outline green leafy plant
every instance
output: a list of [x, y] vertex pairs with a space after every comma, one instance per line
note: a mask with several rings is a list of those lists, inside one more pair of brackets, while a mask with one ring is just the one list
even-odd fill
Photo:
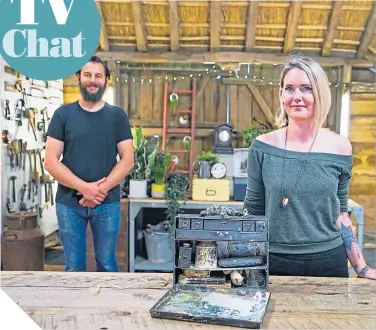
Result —
[[242, 135], [243, 146], [248, 147], [250, 147], [251, 144], [254, 139], [258, 136], [262, 134], [268, 133], [269, 132], [273, 130], [268, 128], [262, 127], [255, 127], [251, 126], [242, 131], [241, 135]]
[[153, 234], [153, 232], [162, 232], [171, 233], [174, 226], [175, 217], [179, 214], [180, 208], [180, 202], [185, 203], [187, 196], [187, 190], [189, 181], [187, 176], [182, 174], [176, 173], [172, 173], [168, 175], [167, 182], [166, 195], [165, 195], [167, 207], [166, 214], [167, 216], [165, 220], [155, 225], [148, 224], [146, 230], [148, 233]]
[[183, 174], [175, 173], [171, 173], [168, 178], [167, 186], [165, 198], [166, 198], [167, 210], [166, 209], [167, 218], [165, 224], [165, 229], [167, 232], [171, 232], [173, 228], [174, 224], [175, 218], [179, 213], [180, 209], [180, 201], [186, 202], [187, 196], [188, 185], [189, 181], [187, 176]]
[[161, 185], [165, 183], [167, 177], [168, 171], [171, 165], [172, 157], [170, 151], [158, 151], [155, 156], [152, 163], [150, 164], [151, 174], [152, 176], [155, 180], [156, 184]]
[[210, 151], [203, 151], [197, 156], [197, 160], [200, 161], [206, 161], [210, 162], [211, 167], [212, 166], [217, 163], [219, 162], [219, 158], [218, 154], [215, 153], [209, 150]]
[[159, 143], [159, 139], [153, 139], [149, 141], [144, 137], [143, 132], [143, 128], [140, 126], [135, 126], [134, 129], [135, 132], [133, 138], [134, 162], [134, 166], [130, 173], [131, 179], [136, 180], [146, 180], [146, 174], [150, 168], [150, 164], [154, 162], [155, 157], [157, 148]]

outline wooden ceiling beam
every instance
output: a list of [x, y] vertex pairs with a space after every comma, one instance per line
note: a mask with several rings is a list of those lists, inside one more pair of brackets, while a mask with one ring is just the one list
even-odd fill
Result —
[[177, 51], [179, 48], [179, 25], [178, 6], [178, 2], [175, 0], [171, 0], [170, 2], [169, 0], [170, 8], [169, 6], [170, 27], [170, 45], [171, 51]]
[[245, 42], [245, 51], [251, 51], [255, 45], [256, 39], [255, 40], [257, 25], [257, 14], [258, 2], [256, 1], [250, 1], [248, 11]]
[[100, 2], [96, 1], [97, 11], [98, 9], [101, 24], [100, 41], [100, 49], [104, 51], [108, 51], [109, 49], [108, 37], [107, 32], [106, 25], [104, 17], [102, 5]]
[[222, 13], [221, 7], [222, 5], [220, 1], [210, 1], [210, 50], [213, 51], [218, 51], [220, 48], [220, 33], [221, 29]]
[[333, 7], [331, 13], [329, 20], [329, 27], [326, 33], [321, 55], [324, 56], [329, 56], [331, 52], [335, 35], [336, 33], [337, 28], [340, 22], [342, 8], [343, 2], [341, 1], [334, 1]]
[[[152, 52], [144, 53], [128, 51], [111, 51], [109, 52], [97, 52], [96, 54], [104, 60], [109, 61], [111, 60], [132, 63], [164, 63], [168, 62], [183, 63], [201, 63], [205, 62], [228, 63], [253, 63], [276, 64], [285, 64], [289, 57], [289, 54], [282, 54], [260, 53], [252, 52], [248, 53], [242, 52], [199, 52], [195, 53], [183, 52], [176, 53], [170, 52]], [[354, 66], [368, 67], [372, 67], [372, 63], [364, 59], [345, 59], [338, 57], [330, 57], [312, 56], [310, 57], [324, 67], [333, 67], [342, 66], [346, 63], [350, 63]]]
[[297, 30], [302, 9], [303, 5], [303, 1], [292, 1], [291, 4], [288, 16], [288, 22], [286, 30], [285, 40], [284, 47], [284, 53], [288, 53], [292, 51], [294, 47]]
[[147, 37], [146, 32], [145, 25], [142, 13], [142, 3], [138, 1], [132, 1], [132, 8], [134, 21], [135, 31], [137, 43], [137, 48], [139, 52], [147, 51]]
[[372, 10], [369, 15], [365, 29], [361, 37], [360, 44], [358, 48], [357, 54], [357, 58], [364, 58], [367, 52], [367, 50], [371, 42], [373, 33], [375, 33], [376, 27], [376, 3], [374, 2]]

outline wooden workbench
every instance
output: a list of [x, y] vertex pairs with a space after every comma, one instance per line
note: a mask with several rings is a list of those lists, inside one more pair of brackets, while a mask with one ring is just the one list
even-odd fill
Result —
[[[1, 272], [1, 287], [43, 330], [51, 329], [64, 330], [84, 329], [91, 330], [106, 329], [110, 330], [161, 329], [198, 329], [227, 330], [235, 328], [177, 321], [154, 319], [150, 317], [149, 310], [154, 304], [171, 286], [172, 274], [152, 273], [79, 273], [47, 272]], [[376, 329], [376, 281], [353, 278], [347, 279], [325, 278], [277, 277], [270, 276], [271, 298], [262, 328], [267, 329]]]

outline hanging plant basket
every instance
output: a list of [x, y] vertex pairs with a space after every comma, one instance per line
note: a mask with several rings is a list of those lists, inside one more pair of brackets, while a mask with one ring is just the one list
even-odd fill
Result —
[[179, 99], [178, 95], [174, 92], [170, 94], [170, 109], [172, 110], [173, 116], [175, 116], [178, 103], [178, 99]]

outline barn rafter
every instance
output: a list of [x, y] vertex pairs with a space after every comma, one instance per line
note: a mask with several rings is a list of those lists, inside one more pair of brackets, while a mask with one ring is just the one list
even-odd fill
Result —
[[120, 0], [96, 0], [102, 22], [100, 44], [97, 51], [107, 59], [128, 60], [128, 56], [120, 54], [132, 54], [131, 62], [149, 61], [149, 55], [161, 54], [169, 60], [178, 59], [189, 62], [197, 53], [204, 57], [216, 57], [224, 63], [226, 55], [230, 54], [229, 62], [239, 62], [249, 57], [251, 63], [253, 54], [264, 54], [285, 60], [290, 53], [298, 51], [313, 57], [324, 63], [331, 63], [338, 60], [339, 65], [343, 65], [344, 61], [353, 65], [374, 66], [376, 55], [376, 5], [374, 1], [240, 1], [142, 1]]

